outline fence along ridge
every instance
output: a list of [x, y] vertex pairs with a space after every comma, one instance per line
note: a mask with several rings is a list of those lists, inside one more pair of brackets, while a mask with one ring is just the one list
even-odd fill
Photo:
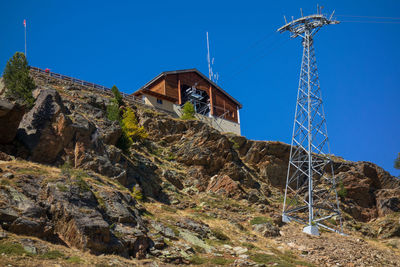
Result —
[[[39, 73], [47, 75], [50, 77], [74, 83], [83, 86], [108, 92], [111, 92], [111, 89], [102, 85], [100, 85], [75, 78], [57, 73], [49, 71], [47, 72], [41, 68], [30, 66], [30, 70], [32, 70]], [[120, 92], [123, 97], [130, 101], [132, 101], [139, 104], [145, 105], [144, 101], [133, 96], [125, 93], [124, 92]], [[170, 112], [166, 111], [162, 109], [146, 105], [146, 107], [152, 108], [170, 113]]]

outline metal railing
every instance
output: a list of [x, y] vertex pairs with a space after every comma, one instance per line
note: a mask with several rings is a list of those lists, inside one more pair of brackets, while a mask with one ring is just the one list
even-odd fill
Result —
[[[30, 70], [34, 72], [40, 73], [46, 76], [57, 79], [62, 80], [73, 83], [79, 85], [99, 90], [106, 92], [111, 92], [111, 89], [102, 85], [100, 85], [82, 80], [57, 73], [49, 71], [44, 70], [36, 67], [30, 66]], [[129, 101], [136, 102], [134, 103], [144, 104], [144, 101], [140, 98], [135, 97], [135, 96], [120, 92], [123, 97]]]

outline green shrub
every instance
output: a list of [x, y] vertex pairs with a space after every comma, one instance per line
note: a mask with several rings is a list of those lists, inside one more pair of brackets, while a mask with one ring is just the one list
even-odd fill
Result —
[[217, 239], [225, 241], [230, 240], [230, 238], [226, 235], [219, 229], [211, 229], [211, 230], [213, 234]]
[[4, 254], [9, 255], [21, 255], [25, 254], [30, 255], [32, 254], [26, 251], [25, 250], [22, 245], [18, 243], [0, 242], [0, 255], [4, 253]]
[[194, 256], [190, 258], [190, 263], [195, 265], [199, 265], [204, 264], [208, 261], [207, 260], [206, 258], [202, 258], [196, 255], [194, 255]]
[[118, 103], [116, 99], [112, 99], [110, 104], [107, 107], [107, 118], [111, 121], [120, 121], [120, 112]]
[[86, 192], [90, 190], [90, 187], [83, 178], [79, 177], [77, 177], [75, 182], [77, 186], [78, 186], [81, 191]]
[[226, 265], [231, 263], [235, 260], [231, 259], [228, 259], [224, 257], [215, 257], [210, 259], [210, 263], [213, 265]]
[[68, 187], [61, 183], [57, 183], [57, 187], [59, 191], [63, 192], [67, 192], [68, 191]]
[[29, 68], [28, 63], [25, 56], [23, 52], [16, 52], [13, 57], [9, 59], [4, 70], [3, 75], [4, 84], [7, 89], [6, 93], [6, 97], [11, 99], [22, 100], [30, 109], [33, 105], [35, 100], [32, 94], [32, 90], [34, 90], [36, 86], [32, 78], [29, 74]]
[[272, 220], [270, 218], [264, 217], [254, 217], [250, 222], [251, 225], [261, 224], [266, 223], [270, 223]]
[[56, 259], [65, 257], [65, 255], [61, 252], [57, 250], [53, 250], [46, 252], [40, 256], [41, 258], [46, 259]]
[[165, 159], [169, 161], [172, 161], [176, 159], [176, 155], [172, 152], [169, 152], [166, 157]]
[[124, 105], [123, 98], [118, 88], [114, 85], [111, 90], [112, 91], [114, 95], [114, 99], [115, 99], [119, 107]]
[[134, 141], [143, 141], [148, 137], [148, 133], [146, 131], [143, 126], [139, 126], [139, 125], [134, 112], [129, 106], [125, 111], [123, 115], [123, 118], [121, 122], [122, 132], [123, 132], [122, 137], [123, 144], [126, 148], [126, 146], [130, 147]]
[[345, 198], [347, 195], [347, 190], [344, 186], [343, 181], [340, 181], [338, 185], [339, 185], [339, 190], [337, 191], [337, 195], [341, 198]]
[[195, 112], [194, 105], [192, 103], [188, 102], [186, 102], [183, 107], [182, 109], [182, 113], [181, 118], [182, 119], [186, 120], [195, 119], [195, 115], [194, 117]]
[[72, 171], [72, 167], [68, 159], [64, 162], [63, 166], [62, 164], [60, 168], [61, 170], [61, 174], [67, 178], [70, 179]]
[[68, 258], [67, 261], [67, 262], [71, 263], [75, 263], [78, 264], [83, 262], [83, 261], [80, 257], [76, 256], [72, 256]]
[[132, 197], [137, 200], [141, 200], [143, 199], [143, 195], [141, 191], [142, 190], [137, 189], [137, 187], [135, 186], [133, 186], [131, 194]]

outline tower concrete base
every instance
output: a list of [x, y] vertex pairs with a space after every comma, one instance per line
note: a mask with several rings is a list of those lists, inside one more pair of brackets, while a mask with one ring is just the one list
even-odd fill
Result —
[[287, 223], [289, 223], [291, 220], [290, 219], [286, 214], [282, 214], [282, 222]]
[[307, 227], [303, 228], [303, 232], [311, 235], [319, 236], [319, 231], [317, 226], [305, 226]]

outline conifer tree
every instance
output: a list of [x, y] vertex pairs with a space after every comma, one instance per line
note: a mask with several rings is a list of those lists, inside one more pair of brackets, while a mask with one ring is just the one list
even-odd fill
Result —
[[114, 94], [114, 98], [117, 102], [119, 106], [119, 107], [123, 105], [124, 104], [122, 95], [121, 94], [118, 88], [114, 85], [111, 90], [113, 93]]
[[110, 104], [107, 107], [107, 118], [112, 121], [120, 121], [120, 111], [118, 103], [116, 99], [112, 99]]
[[195, 119], [195, 115], [194, 117], [195, 112], [194, 105], [192, 103], [188, 102], [186, 102], [183, 107], [182, 112], [181, 119], [187, 120], [194, 119]]
[[28, 63], [25, 56], [23, 52], [16, 52], [13, 57], [9, 59], [3, 72], [3, 78], [6, 89], [6, 97], [10, 99], [23, 101], [29, 108], [33, 106], [35, 100], [32, 94], [32, 90], [34, 90], [36, 86], [32, 78], [29, 74], [29, 68]]
[[129, 106], [125, 111], [122, 118], [121, 125], [123, 133], [127, 138], [128, 139], [130, 144], [131, 144], [135, 141], [142, 141], [146, 138], [148, 137], [148, 133], [146, 131], [143, 126], [139, 126], [139, 125], [134, 112]]

